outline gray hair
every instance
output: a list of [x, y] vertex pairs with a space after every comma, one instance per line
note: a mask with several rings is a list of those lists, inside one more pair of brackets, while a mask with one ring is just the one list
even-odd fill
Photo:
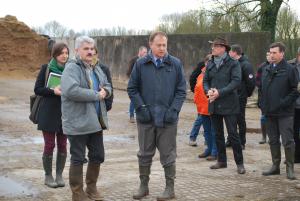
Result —
[[75, 41], [75, 49], [77, 49], [82, 46], [83, 43], [86, 43], [95, 45], [95, 43], [94, 39], [91, 38], [87, 36], [79, 36], [81, 37], [77, 37]]
[[145, 49], [147, 50], [147, 47], [143, 46], [140, 46], [138, 50], [139, 50], [139, 52]]

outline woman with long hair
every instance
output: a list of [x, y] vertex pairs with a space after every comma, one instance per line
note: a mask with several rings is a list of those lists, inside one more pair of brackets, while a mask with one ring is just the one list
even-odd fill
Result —
[[[63, 133], [62, 129], [61, 110], [61, 92], [60, 85], [49, 87], [45, 86], [45, 84], [49, 78], [49, 75], [54, 74], [59, 78], [61, 74], [62, 75], [64, 68], [69, 56], [69, 49], [67, 45], [63, 43], [55, 43], [52, 49], [51, 58], [50, 63], [42, 65], [41, 69], [37, 78], [34, 89], [35, 94], [43, 97], [38, 114], [38, 130], [42, 131], [44, 139], [44, 148], [42, 160], [45, 173], [45, 185], [52, 188], [60, 187], [64, 187], [65, 185], [62, 175], [67, 155], [67, 137]], [[55, 140], [57, 147], [56, 170], [56, 179], [53, 178], [52, 173], [52, 166], [53, 154], [55, 146]], [[48, 76], [46, 78], [46, 72]]]

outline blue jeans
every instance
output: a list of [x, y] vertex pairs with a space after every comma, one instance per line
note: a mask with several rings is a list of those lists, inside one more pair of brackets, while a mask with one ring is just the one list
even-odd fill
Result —
[[191, 141], [195, 141], [199, 133], [200, 128], [203, 122], [202, 119], [202, 117], [199, 113], [193, 125], [193, 127], [190, 134], [190, 139]]
[[130, 117], [134, 117], [134, 105], [132, 101], [130, 101], [129, 110], [129, 115]]
[[209, 155], [213, 156], [217, 156], [217, 151], [216, 140], [215, 131], [211, 121], [210, 116], [204, 115], [202, 115], [202, 120], [204, 131], [204, 137], [207, 143], [207, 147], [205, 151], [204, 150], [205, 155], [209, 156]]
[[266, 116], [262, 114], [261, 115], [261, 119], [260, 117], [261, 124], [265, 124], [266, 122]]

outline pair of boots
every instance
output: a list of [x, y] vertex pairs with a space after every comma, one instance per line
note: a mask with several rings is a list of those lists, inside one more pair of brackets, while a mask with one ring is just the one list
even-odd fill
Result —
[[[270, 145], [272, 160], [273, 165], [272, 166], [269, 170], [262, 173], [264, 176], [275, 175], [279, 175], [280, 173], [281, 152], [280, 146], [281, 145]], [[295, 180], [296, 178], [294, 174], [294, 148], [285, 148], [286, 167], [286, 170], [287, 178], [291, 180]]]
[[[165, 167], [164, 168], [166, 183], [165, 189], [163, 193], [157, 197], [157, 201], [162, 201], [169, 200], [175, 198], [174, 185], [175, 176], [176, 172], [176, 167], [174, 163], [173, 165]], [[140, 180], [140, 185], [137, 193], [133, 195], [133, 199], [137, 199], [139, 200], [143, 198], [148, 195], [149, 195], [149, 189], [148, 185], [150, 178], [149, 179], [150, 171], [150, 166], [139, 166]]]
[[100, 194], [97, 189], [97, 188], [96, 184], [99, 176], [100, 170], [100, 164], [94, 164], [89, 162], [88, 165], [86, 175], [86, 192], [84, 192], [83, 187], [83, 165], [72, 165], [70, 166], [69, 175], [69, 181], [70, 187], [72, 191], [72, 201], [87, 201], [96, 200], [96, 201], [105, 199], [100, 195]]
[[46, 155], [44, 154], [42, 158], [43, 160], [43, 165], [45, 173], [45, 179], [44, 184], [51, 188], [64, 187], [65, 185], [62, 175], [65, 165], [67, 154], [65, 153], [59, 153], [58, 151], [57, 155], [56, 164], [56, 179], [54, 180], [52, 173], [52, 167], [53, 155]]

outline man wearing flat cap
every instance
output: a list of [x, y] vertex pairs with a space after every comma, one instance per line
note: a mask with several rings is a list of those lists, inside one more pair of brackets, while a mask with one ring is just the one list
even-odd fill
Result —
[[213, 41], [208, 41], [213, 45], [211, 46], [213, 58], [208, 62], [203, 82], [204, 89], [209, 99], [209, 111], [211, 115], [211, 119], [216, 132], [216, 141], [218, 153], [218, 162], [209, 168], [214, 169], [227, 168], [227, 162], [225, 142], [224, 134], [223, 119], [225, 122], [229, 139], [231, 142], [235, 161], [237, 165], [237, 172], [244, 175], [246, 171], [243, 164], [243, 154], [239, 136], [237, 132], [237, 115], [239, 112], [239, 99], [237, 91], [241, 81], [241, 69], [238, 62], [230, 57], [228, 53], [230, 49], [230, 47], [225, 39], [218, 37]]

